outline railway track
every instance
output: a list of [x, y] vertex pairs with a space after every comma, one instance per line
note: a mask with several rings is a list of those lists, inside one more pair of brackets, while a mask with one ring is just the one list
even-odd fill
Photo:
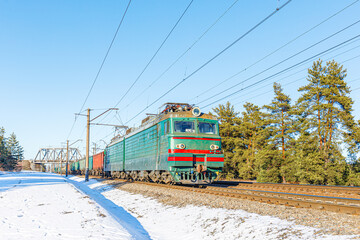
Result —
[[188, 186], [168, 185], [144, 182], [139, 182], [142, 184], [167, 188], [214, 195], [248, 200], [264, 202], [264, 203], [284, 205], [289, 206], [303, 208], [309, 208], [336, 212], [356, 215], [360, 215], [360, 198], [350, 198], [332, 197], [315, 195], [290, 193], [267, 191], [243, 189], [232, 189], [220, 187], [207, 186], [206, 188], [196, 188]]
[[[301, 208], [306, 208], [322, 210], [355, 215], [360, 215], [360, 197], [356, 198], [327, 196], [319, 194], [299, 193], [300, 189], [296, 189], [297, 193], [288, 192], [284, 192], [284, 188], [275, 187], [283, 191], [271, 191], [272, 188], [263, 190], [243, 188], [238, 185], [235, 187], [230, 187], [222, 185], [212, 185], [201, 188], [188, 185], [170, 185], [148, 182], [142, 182], [138, 181], [134, 183], [149, 185], [149, 186], [180, 190], [184, 191], [200, 193], [246, 200], [257, 201], [270, 204], [275, 204]], [[324, 189], [329, 189], [341, 191], [342, 187], [327, 187]], [[120, 179], [108, 179], [117, 182], [128, 182], [128, 181]], [[300, 191], [306, 191], [306, 189], [311, 189], [312, 186], [305, 185], [307, 187]], [[317, 189], [323, 186], [313, 186]], [[260, 187], [265, 189], [265, 185]], [[355, 194], [352, 190], [350, 194]], [[321, 192], [323, 190], [319, 190], [317, 193]]]
[[284, 184], [262, 183], [246, 183], [230, 181], [217, 181], [212, 186], [231, 188], [249, 189], [256, 190], [274, 191], [281, 192], [293, 193], [302, 194], [308, 194], [335, 197], [356, 198], [360, 198], [360, 187], [333, 186], [308, 185], [292, 184]]

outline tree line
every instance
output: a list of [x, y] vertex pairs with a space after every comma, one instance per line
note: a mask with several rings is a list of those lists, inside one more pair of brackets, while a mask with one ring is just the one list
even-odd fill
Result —
[[11, 171], [16, 169], [19, 160], [23, 160], [23, 151], [24, 153], [22, 146], [20, 146], [19, 142], [16, 137], [15, 133], [11, 133], [9, 137], [5, 137], [5, 129], [2, 127], [0, 127], [0, 170], [5, 171]]
[[224, 151], [225, 159], [223, 176], [227, 178], [237, 178], [253, 180], [260, 182], [341, 185], [360, 185], [360, 162], [357, 156], [360, 144], [360, 121], [355, 120], [353, 114], [353, 101], [349, 96], [350, 90], [345, 80], [347, 73], [343, 66], [333, 60], [325, 63], [320, 60], [313, 62], [312, 67], [308, 69], [307, 84], [297, 89], [301, 95], [294, 103], [290, 97], [284, 93], [280, 84], [273, 83], [274, 97], [269, 104], [261, 107], [248, 103], [243, 104], [244, 110], [240, 113], [235, 111], [234, 106], [228, 102], [213, 109], [219, 120], [220, 124], [219, 131], [222, 138], [222, 147]]

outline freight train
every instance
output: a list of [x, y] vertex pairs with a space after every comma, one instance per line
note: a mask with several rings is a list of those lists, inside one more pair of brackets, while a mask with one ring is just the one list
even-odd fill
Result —
[[[143, 120], [140, 127], [127, 129], [125, 134], [116, 138], [107, 146], [103, 152], [94, 155], [89, 158], [89, 174], [126, 179], [131, 179], [141, 181], [149, 181], [167, 183], [202, 184], [207, 184], [213, 182], [222, 170], [224, 165], [224, 156], [221, 147], [221, 139], [219, 135], [219, 125], [216, 117], [209, 114], [202, 113], [198, 107], [184, 103], [167, 103], [162, 106], [160, 113], [155, 115], [150, 115]], [[71, 163], [69, 167], [72, 174], [85, 174], [85, 158], [76, 162]]]

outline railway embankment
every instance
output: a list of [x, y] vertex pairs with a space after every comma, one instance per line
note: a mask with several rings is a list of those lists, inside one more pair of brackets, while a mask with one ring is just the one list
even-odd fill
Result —
[[[349, 214], [341, 212], [336, 212], [328, 210], [321, 210], [318, 208], [305, 208], [300, 206], [296, 207], [289, 204], [270, 204], [263, 202], [249, 200], [236, 197], [230, 194], [229, 195], [221, 194], [216, 195], [205, 189], [192, 188], [186, 189], [164, 185], [146, 184], [137, 182], [124, 184], [124, 182], [117, 180], [106, 180], [102, 183], [112, 184], [115, 188], [135, 194], [140, 194], [155, 199], [165, 205], [169, 206], [186, 207], [191, 205], [200, 207], [204, 206], [216, 209], [241, 210], [251, 213], [255, 213], [264, 216], [272, 216], [284, 220], [293, 222], [296, 224], [310, 227], [314, 227], [319, 229], [316, 234], [349, 235], [358, 235], [360, 238], [360, 216], [355, 214]], [[330, 194], [344, 197], [353, 196], [357, 196], [354, 191], [350, 191], [347, 196], [345, 193], [339, 193], [338, 190], [333, 189], [333, 191], [329, 190]], [[291, 191], [304, 194], [307, 191], [303, 188]], [[313, 193], [320, 193], [313, 189]], [[315, 199], [314, 202], [322, 202]], [[339, 203], [340, 206], [345, 204]], [[264, 190], [264, 186], [260, 186]]]

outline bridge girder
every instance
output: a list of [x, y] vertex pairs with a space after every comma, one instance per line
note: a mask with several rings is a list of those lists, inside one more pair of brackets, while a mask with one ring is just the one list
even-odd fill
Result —
[[[55, 163], [66, 162], [66, 156], [67, 148], [40, 148], [35, 158], [34, 157], [33, 163]], [[80, 152], [77, 148], [69, 148], [69, 161], [76, 161], [83, 158]]]

